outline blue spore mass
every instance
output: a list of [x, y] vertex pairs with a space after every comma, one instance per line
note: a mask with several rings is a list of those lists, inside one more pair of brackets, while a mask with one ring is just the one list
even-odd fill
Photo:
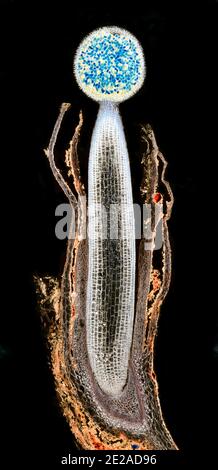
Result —
[[100, 34], [95, 36], [85, 50], [81, 52], [77, 66], [80, 77], [84, 85], [92, 85], [97, 92], [107, 95], [124, 91], [130, 91], [136, 84], [140, 75], [141, 67], [140, 57], [135, 44], [129, 37], [125, 37], [117, 33], [105, 33], [104, 35]]

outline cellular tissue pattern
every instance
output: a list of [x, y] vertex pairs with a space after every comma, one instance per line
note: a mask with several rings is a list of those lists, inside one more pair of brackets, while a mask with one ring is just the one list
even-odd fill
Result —
[[[125, 30], [115, 27], [105, 27], [93, 32], [82, 41], [75, 55], [74, 66], [75, 77], [81, 89], [100, 104], [98, 114], [91, 139], [88, 170], [88, 209], [86, 205], [86, 190], [81, 180], [77, 150], [83, 122], [82, 113], [65, 157], [69, 178], [64, 178], [56, 166], [54, 155], [54, 148], [63, 117], [70, 105], [65, 103], [61, 107], [46, 154], [53, 174], [63, 191], [76, 215], [71, 224], [75, 231], [75, 237], [68, 240], [65, 266], [60, 280], [50, 277], [36, 277], [43, 323], [47, 333], [50, 358], [59, 400], [78, 446], [84, 449], [139, 449], [178, 449], [164, 423], [159, 401], [158, 388], [153, 366], [153, 349], [160, 307], [169, 288], [171, 272], [171, 255], [167, 223], [170, 216], [173, 202], [173, 194], [165, 177], [166, 161], [157, 146], [154, 134], [149, 125], [142, 128], [142, 181], [140, 189], [142, 202], [151, 206], [149, 245], [144, 234], [136, 250], [132, 187], [128, 151], [125, 135], [119, 109], [119, 103], [131, 97], [142, 86], [145, 75], [145, 64], [142, 49], [136, 38]], [[160, 249], [156, 253], [154, 240], [160, 221], [163, 241]], [[83, 235], [88, 222], [88, 238]], [[110, 236], [116, 226], [116, 235]], [[70, 179], [75, 187], [72, 192]]]
[[[123, 128], [117, 106], [109, 104], [102, 104], [98, 116], [92, 138], [89, 160], [88, 201], [93, 209], [89, 224], [89, 268], [87, 294], [87, 344], [91, 366], [99, 385], [104, 392], [114, 396], [121, 393], [127, 379], [128, 366], [131, 344], [134, 315], [135, 267], [135, 235], [134, 218], [130, 172], [127, 148]], [[110, 208], [122, 208], [118, 213], [118, 231], [117, 238], [111, 239], [111, 229], [113, 225]], [[102, 234], [104, 219], [107, 224], [107, 230], [104, 237], [94, 235], [100, 229]]]

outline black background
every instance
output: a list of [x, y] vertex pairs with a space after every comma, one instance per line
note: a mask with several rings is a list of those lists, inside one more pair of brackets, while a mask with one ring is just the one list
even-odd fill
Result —
[[203, 458], [214, 453], [217, 437], [217, 397], [216, 379], [218, 355], [215, 273], [217, 245], [214, 230], [216, 214], [216, 167], [217, 150], [215, 145], [217, 33], [217, 2], [192, 3], [174, 2], [175, 6], [153, 2], [133, 3], [122, 8], [110, 3], [96, 7], [90, 3], [88, 7], [67, 2], [24, 2], [4, 0], [0, 2], [1, 66], [1, 181], [2, 197], [1, 201], [2, 267], [3, 288], [2, 292], [0, 357], [1, 371], [1, 461], [30, 462], [55, 462], [62, 455], [75, 449], [70, 431], [58, 407], [42, 334], [32, 279], [33, 273], [59, 275], [64, 263], [65, 243], [55, 239], [54, 227], [56, 222], [54, 214], [57, 204], [65, 201], [64, 196], [54, 180], [42, 149], [47, 146], [60, 104], [65, 101], [72, 103], [72, 108], [65, 119], [57, 146], [57, 164], [62, 167], [63, 155], [82, 107], [85, 119], [80, 148], [81, 171], [85, 184], [87, 180], [87, 160], [92, 128], [97, 114], [98, 105], [86, 97], [78, 88], [72, 75], [73, 54], [84, 35], [101, 26], [112, 25], [123, 27], [136, 35], [144, 48], [147, 66], [147, 76], [142, 90], [132, 99], [122, 104], [121, 111], [129, 147], [135, 199], [137, 201], [141, 176], [139, 148], [140, 124], [149, 122], [154, 129], [159, 146], [169, 163], [167, 175], [175, 195], [175, 202], [169, 226], [173, 253], [173, 275], [170, 291], [162, 308], [156, 345], [155, 365], [159, 383], [161, 405], [166, 423], [180, 449], [190, 456]]

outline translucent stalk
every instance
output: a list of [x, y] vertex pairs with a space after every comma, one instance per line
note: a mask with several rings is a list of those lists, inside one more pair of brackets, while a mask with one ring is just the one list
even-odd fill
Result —
[[88, 355], [92, 371], [99, 386], [106, 394], [116, 396], [121, 393], [127, 380], [133, 329], [135, 285], [135, 228], [130, 170], [128, 152], [122, 123], [117, 104], [102, 102], [100, 106], [92, 137], [89, 159], [88, 180], [89, 226], [89, 256], [86, 317], [86, 328]]

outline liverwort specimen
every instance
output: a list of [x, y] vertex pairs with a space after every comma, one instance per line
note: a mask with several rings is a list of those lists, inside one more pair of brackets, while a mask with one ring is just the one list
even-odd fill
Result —
[[[165, 425], [160, 408], [157, 383], [153, 368], [153, 349], [160, 306], [169, 288], [171, 269], [171, 254], [167, 225], [173, 202], [172, 192], [165, 178], [166, 161], [158, 149], [152, 129], [148, 126], [143, 129], [144, 152], [142, 160], [144, 174], [141, 186], [142, 201], [150, 208], [150, 218], [144, 222], [150, 224], [149, 243], [144, 234], [136, 251], [134, 215], [130, 167], [126, 140], [119, 110], [119, 103], [133, 96], [142, 85], [145, 77], [145, 65], [143, 52], [136, 38], [125, 30], [115, 27], [106, 27], [95, 31], [84, 39], [77, 50], [74, 62], [74, 73], [80, 88], [90, 97], [100, 104], [97, 118], [91, 140], [88, 173], [88, 210], [86, 210], [86, 199], [85, 188], [81, 181], [77, 151], [79, 137], [82, 126], [82, 115], [65, 157], [69, 176], [73, 178], [76, 195], [55, 165], [54, 148], [63, 117], [69, 105], [62, 105], [46, 154], [55, 177], [67, 197], [73, 213], [70, 232], [76, 235], [68, 240], [65, 266], [61, 281], [48, 277], [36, 279], [40, 295], [42, 316], [48, 336], [52, 369], [61, 406], [79, 446], [85, 449], [177, 449]], [[156, 251], [155, 240], [157, 230], [161, 226], [162, 245]], [[88, 217], [88, 237], [83, 237]]]

